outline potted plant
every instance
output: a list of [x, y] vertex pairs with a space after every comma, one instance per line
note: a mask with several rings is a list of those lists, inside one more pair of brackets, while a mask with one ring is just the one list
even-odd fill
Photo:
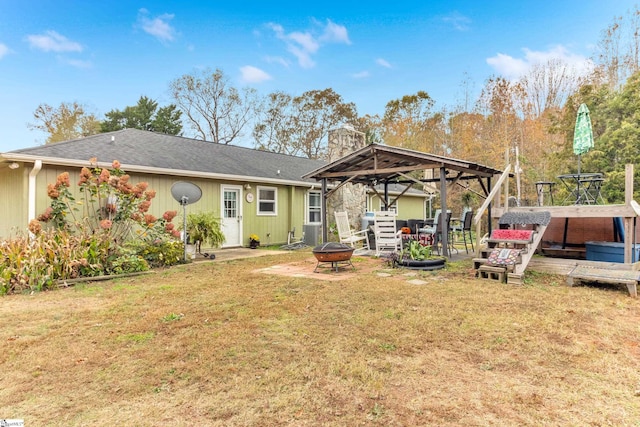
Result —
[[446, 258], [441, 256], [434, 255], [432, 246], [424, 246], [417, 240], [413, 240], [406, 241], [401, 250], [396, 253], [393, 259], [394, 266], [397, 265], [411, 269], [432, 270], [444, 268], [446, 262]]
[[187, 216], [187, 232], [190, 242], [195, 243], [197, 253], [201, 253], [201, 247], [202, 243], [208, 244], [212, 247], [217, 247], [224, 243], [225, 239], [220, 227], [220, 220], [210, 212], [202, 212], [198, 213], [192, 213]]
[[260, 246], [260, 240], [259, 236], [255, 234], [251, 234], [249, 237], [249, 246], [251, 249], [255, 249]]

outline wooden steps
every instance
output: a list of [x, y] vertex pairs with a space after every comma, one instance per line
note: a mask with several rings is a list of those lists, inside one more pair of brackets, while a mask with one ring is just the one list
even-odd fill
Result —
[[[497, 280], [511, 284], [523, 284], [525, 271], [536, 250], [539, 246], [550, 219], [550, 213], [544, 212], [534, 215], [521, 214], [506, 212], [499, 220], [499, 225], [511, 227], [512, 232], [505, 232], [505, 228], [496, 231], [486, 242], [486, 247], [478, 251], [479, 257], [473, 259], [478, 278]], [[522, 224], [530, 228], [523, 230], [513, 228]], [[526, 240], [517, 237], [529, 237]], [[514, 239], [507, 238], [514, 237]]]

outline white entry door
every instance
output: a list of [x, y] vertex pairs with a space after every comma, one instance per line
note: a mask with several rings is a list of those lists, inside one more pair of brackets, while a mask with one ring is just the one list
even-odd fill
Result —
[[221, 203], [222, 209], [222, 231], [225, 237], [225, 242], [222, 247], [234, 247], [241, 246], [242, 242], [242, 186], [222, 185], [222, 199]]

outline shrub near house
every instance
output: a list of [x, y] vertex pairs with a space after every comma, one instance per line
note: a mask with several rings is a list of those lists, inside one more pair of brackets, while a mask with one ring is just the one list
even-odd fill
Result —
[[[30, 222], [29, 229], [32, 236], [20, 236], [0, 245], [4, 261], [0, 265], [0, 294], [47, 289], [53, 287], [58, 280], [142, 271], [147, 270], [151, 266], [170, 265], [180, 262], [184, 247], [177, 238], [179, 234], [172, 221], [176, 214], [175, 210], [166, 212], [161, 219], [148, 213], [155, 191], [149, 189], [147, 183], [130, 184], [128, 175], [121, 169], [118, 161], [114, 161], [111, 169], [96, 167], [96, 160], [92, 159], [89, 166], [81, 169], [79, 183], [81, 200], [76, 201], [70, 189], [70, 179], [67, 171], [59, 175], [55, 184], [49, 184], [47, 192], [52, 204], [37, 219]], [[43, 228], [42, 222], [49, 226]]]

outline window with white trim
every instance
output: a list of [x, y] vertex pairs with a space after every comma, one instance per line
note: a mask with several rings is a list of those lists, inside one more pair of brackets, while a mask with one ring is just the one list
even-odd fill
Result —
[[277, 215], [277, 187], [269, 187], [257, 186], [257, 215]]
[[[395, 213], [396, 215], [398, 212], [398, 207], [397, 200], [396, 202], [389, 206], [389, 207], [387, 210]], [[384, 204], [381, 199], [379, 205], [379, 210], [382, 211], [384, 210]]]
[[307, 194], [307, 224], [320, 224], [322, 221], [321, 215], [322, 211], [322, 205], [321, 201], [322, 199], [322, 195], [320, 191], [309, 191]]

